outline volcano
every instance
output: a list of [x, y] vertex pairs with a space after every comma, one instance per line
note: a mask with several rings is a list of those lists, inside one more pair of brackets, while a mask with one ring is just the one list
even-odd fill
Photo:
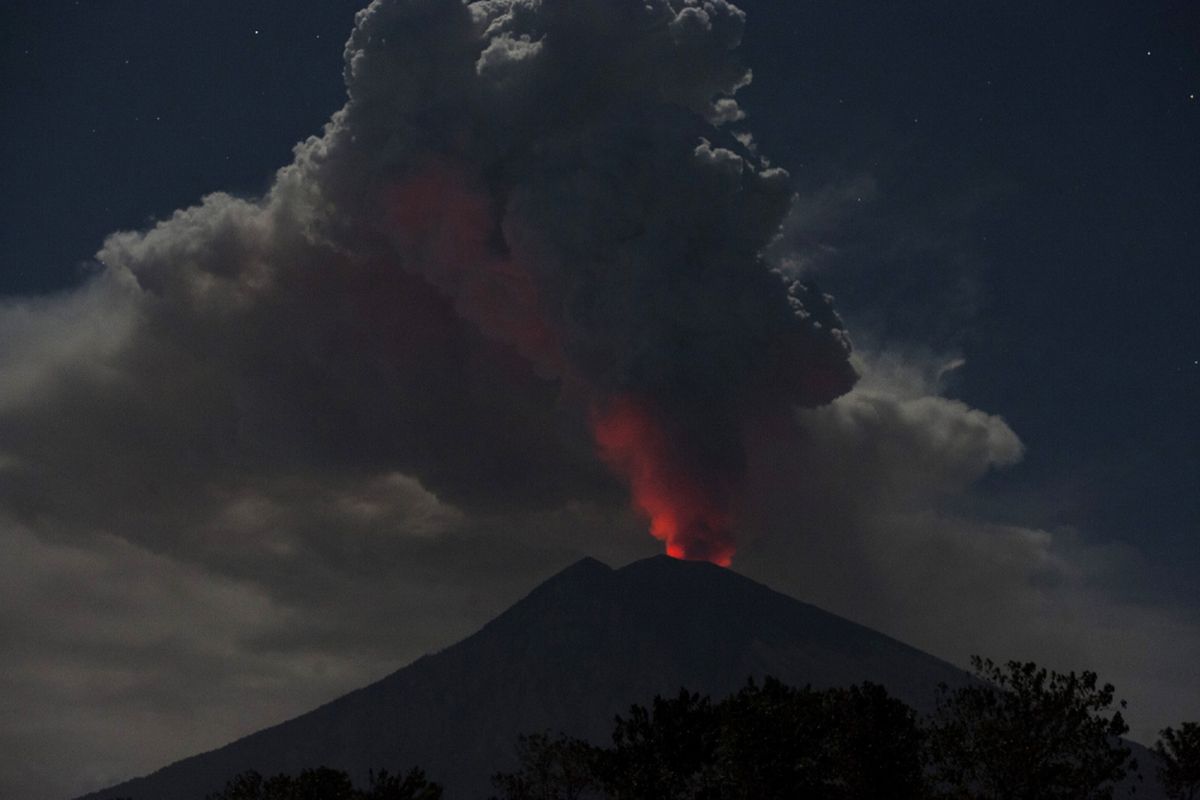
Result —
[[719, 697], [741, 688], [749, 676], [774, 675], [788, 684], [821, 688], [873, 681], [922, 711], [931, 708], [937, 683], [962, 684], [969, 676], [952, 665], [877, 632], [781, 594], [729, 570], [710, 564], [658, 556], [616, 569], [586, 558], [551, 578], [469, 638], [301, 716], [204, 754], [181, 760], [154, 773], [87, 796], [80, 800], [200, 800], [235, 774], [252, 768], [266, 775], [325, 765], [348, 771], [356, 780], [365, 780], [368, 769], [424, 767], [430, 778], [444, 784], [448, 800], [488, 797], [491, 773], [512, 765], [517, 734], [547, 729], [605, 741], [614, 715], [682, 687]]

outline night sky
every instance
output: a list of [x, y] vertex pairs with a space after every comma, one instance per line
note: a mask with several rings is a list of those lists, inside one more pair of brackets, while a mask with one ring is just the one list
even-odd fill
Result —
[[[411, 399], [438, 369], [441, 343], [422, 361], [425, 303], [405, 299], [394, 335], [414, 343], [417, 379], [398, 382], [403, 434], [361, 446], [348, 430], [390, 424], [390, 395], [357, 367], [358, 338], [319, 339], [332, 388], [291, 364], [287, 343], [326, 318], [319, 292], [272, 299], [273, 316], [244, 330], [219, 313], [151, 323], [136, 360], [88, 349], [130, 311], [107, 311], [98, 252], [111, 232], [143, 230], [217, 191], [252, 200], [270, 194], [276, 170], [346, 102], [342, 54], [359, 2], [12, 2], [0, 8], [0, 101], [5, 121], [0, 182], [0, 488], [0, 716], [0, 796], [59, 797], [144, 772], [312, 707], [469, 632], [546, 576], [585, 553], [617, 564], [661, 549], [601, 462], [557, 414], [541, 361], [488, 407], [452, 401], [472, 379], [445, 379], [426, 402]], [[737, 0], [748, 16], [740, 54], [754, 80], [736, 94], [757, 154], [788, 171], [795, 198], [767, 260], [830, 293], [854, 344], [859, 386], [832, 406], [805, 401], [794, 455], [749, 449], [738, 571], [963, 665], [971, 652], [1097, 671], [1129, 699], [1134, 737], [1150, 742], [1159, 728], [1199, 716], [1200, 540], [1200, 9], [1185, 1], [1087, 4]], [[227, 362], [254, 366], [296, 401], [271, 406], [274, 388], [244, 390], [279, 419], [210, 452], [202, 445]], [[528, 420], [537, 442], [527, 448], [519, 426], [481, 444], [473, 432], [505, 414]], [[343, 308], [327, 312], [373, 343], [377, 309]], [[137, 382], [185, 359], [180, 387]], [[504, 387], [508, 356], [491, 356], [481, 382]], [[289, 243], [252, 258], [308, 263]], [[508, 500], [506, 486], [532, 474], [538, 489]], [[112, 377], [89, 378], [88, 363], [113, 357]], [[133, 264], [171, 261], [124, 244]], [[481, 455], [472, 474], [444, 452]], [[424, 427], [455, 429], [440, 440], [406, 432]], [[340, 398], [356, 391], [381, 399], [352, 406]], [[271, 342], [242, 356], [241, 339]], [[511, 104], [561, 102], [553, 93]]]

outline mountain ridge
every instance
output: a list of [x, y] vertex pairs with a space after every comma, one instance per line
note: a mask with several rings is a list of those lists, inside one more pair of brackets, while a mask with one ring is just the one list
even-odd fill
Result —
[[930, 710], [938, 683], [961, 684], [972, 678], [956, 667], [897, 640], [773, 590], [731, 570], [708, 564], [655, 556], [616, 569], [586, 557], [555, 574], [468, 637], [299, 716], [78, 800], [200, 800], [235, 774], [252, 768], [266, 775], [323, 765], [346, 770], [355, 780], [365, 780], [368, 769], [421, 767], [446, 788], [447, 800], [487, 797], [489, 775], [510, 765], [518, 733], [548, 729], [603, 742], [614, 714], [681, 687], [717, 697], [738, 690], [749, 677], [774, 676], [787, 683], [822, 688], [871, 680], [920, 710]]

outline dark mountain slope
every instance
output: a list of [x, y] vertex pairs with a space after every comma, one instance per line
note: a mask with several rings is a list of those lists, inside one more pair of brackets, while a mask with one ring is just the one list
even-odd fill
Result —
[[449, 800], [487, 797], [489, 775], [510, 762], [517, 733], [548, 728], [602, 740], [615, 714], [656, 694], [687, 688], [720, 696], [740, 687], [750, 675], [774, 675], [791, 684], [824, 687], [873, 680], [919, 708], [928, 708], [938, 682], [961, 683], [967, 676], [949, 664], [878, 633], [775, 592], [733, 572], [704, 563], [682, 562], [661, 556], [615, 570], [588, 558], [555, 576], [469, 638], [300, 717], [252, 735], [217, 750], [180, 761], [146, 777], [86, 797], [91, 800], [130, 796], [138, 800], [199, 800], [235, 773], [252, 768], [269, 775], [323, 764], [340, 768], [364, 779], [368, 768], [421, 766], [446, 787]]

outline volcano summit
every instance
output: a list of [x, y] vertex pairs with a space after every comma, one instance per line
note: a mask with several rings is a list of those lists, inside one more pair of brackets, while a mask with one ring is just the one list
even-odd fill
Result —
[[547, 728], [602, 741], [613, 715], [660, 693], [672, 693], [683, 687], [720, 697], [741, 687], [749, 676], [774, 675], [789, 684], [819, 688], [873, 681], [921, 710], [930, 707], [937, 683], [961, 684], [968, 676], [951, 665], [879, 633], [773, 591], [734, 572], [713, 565], [658, 556], [616, 570], [587, 558], [554, 576], [469, 638], [302, 716], [140, 778], [88, 796], [82, 800], [198, 800], [236, 773], [251, 769], [270, 775], [325, 764], [365, 780], [369, 768], [420, 766], [445, 787], [450, 799], [487, 796], [490, 774], [511, 764], [517, 734]]

